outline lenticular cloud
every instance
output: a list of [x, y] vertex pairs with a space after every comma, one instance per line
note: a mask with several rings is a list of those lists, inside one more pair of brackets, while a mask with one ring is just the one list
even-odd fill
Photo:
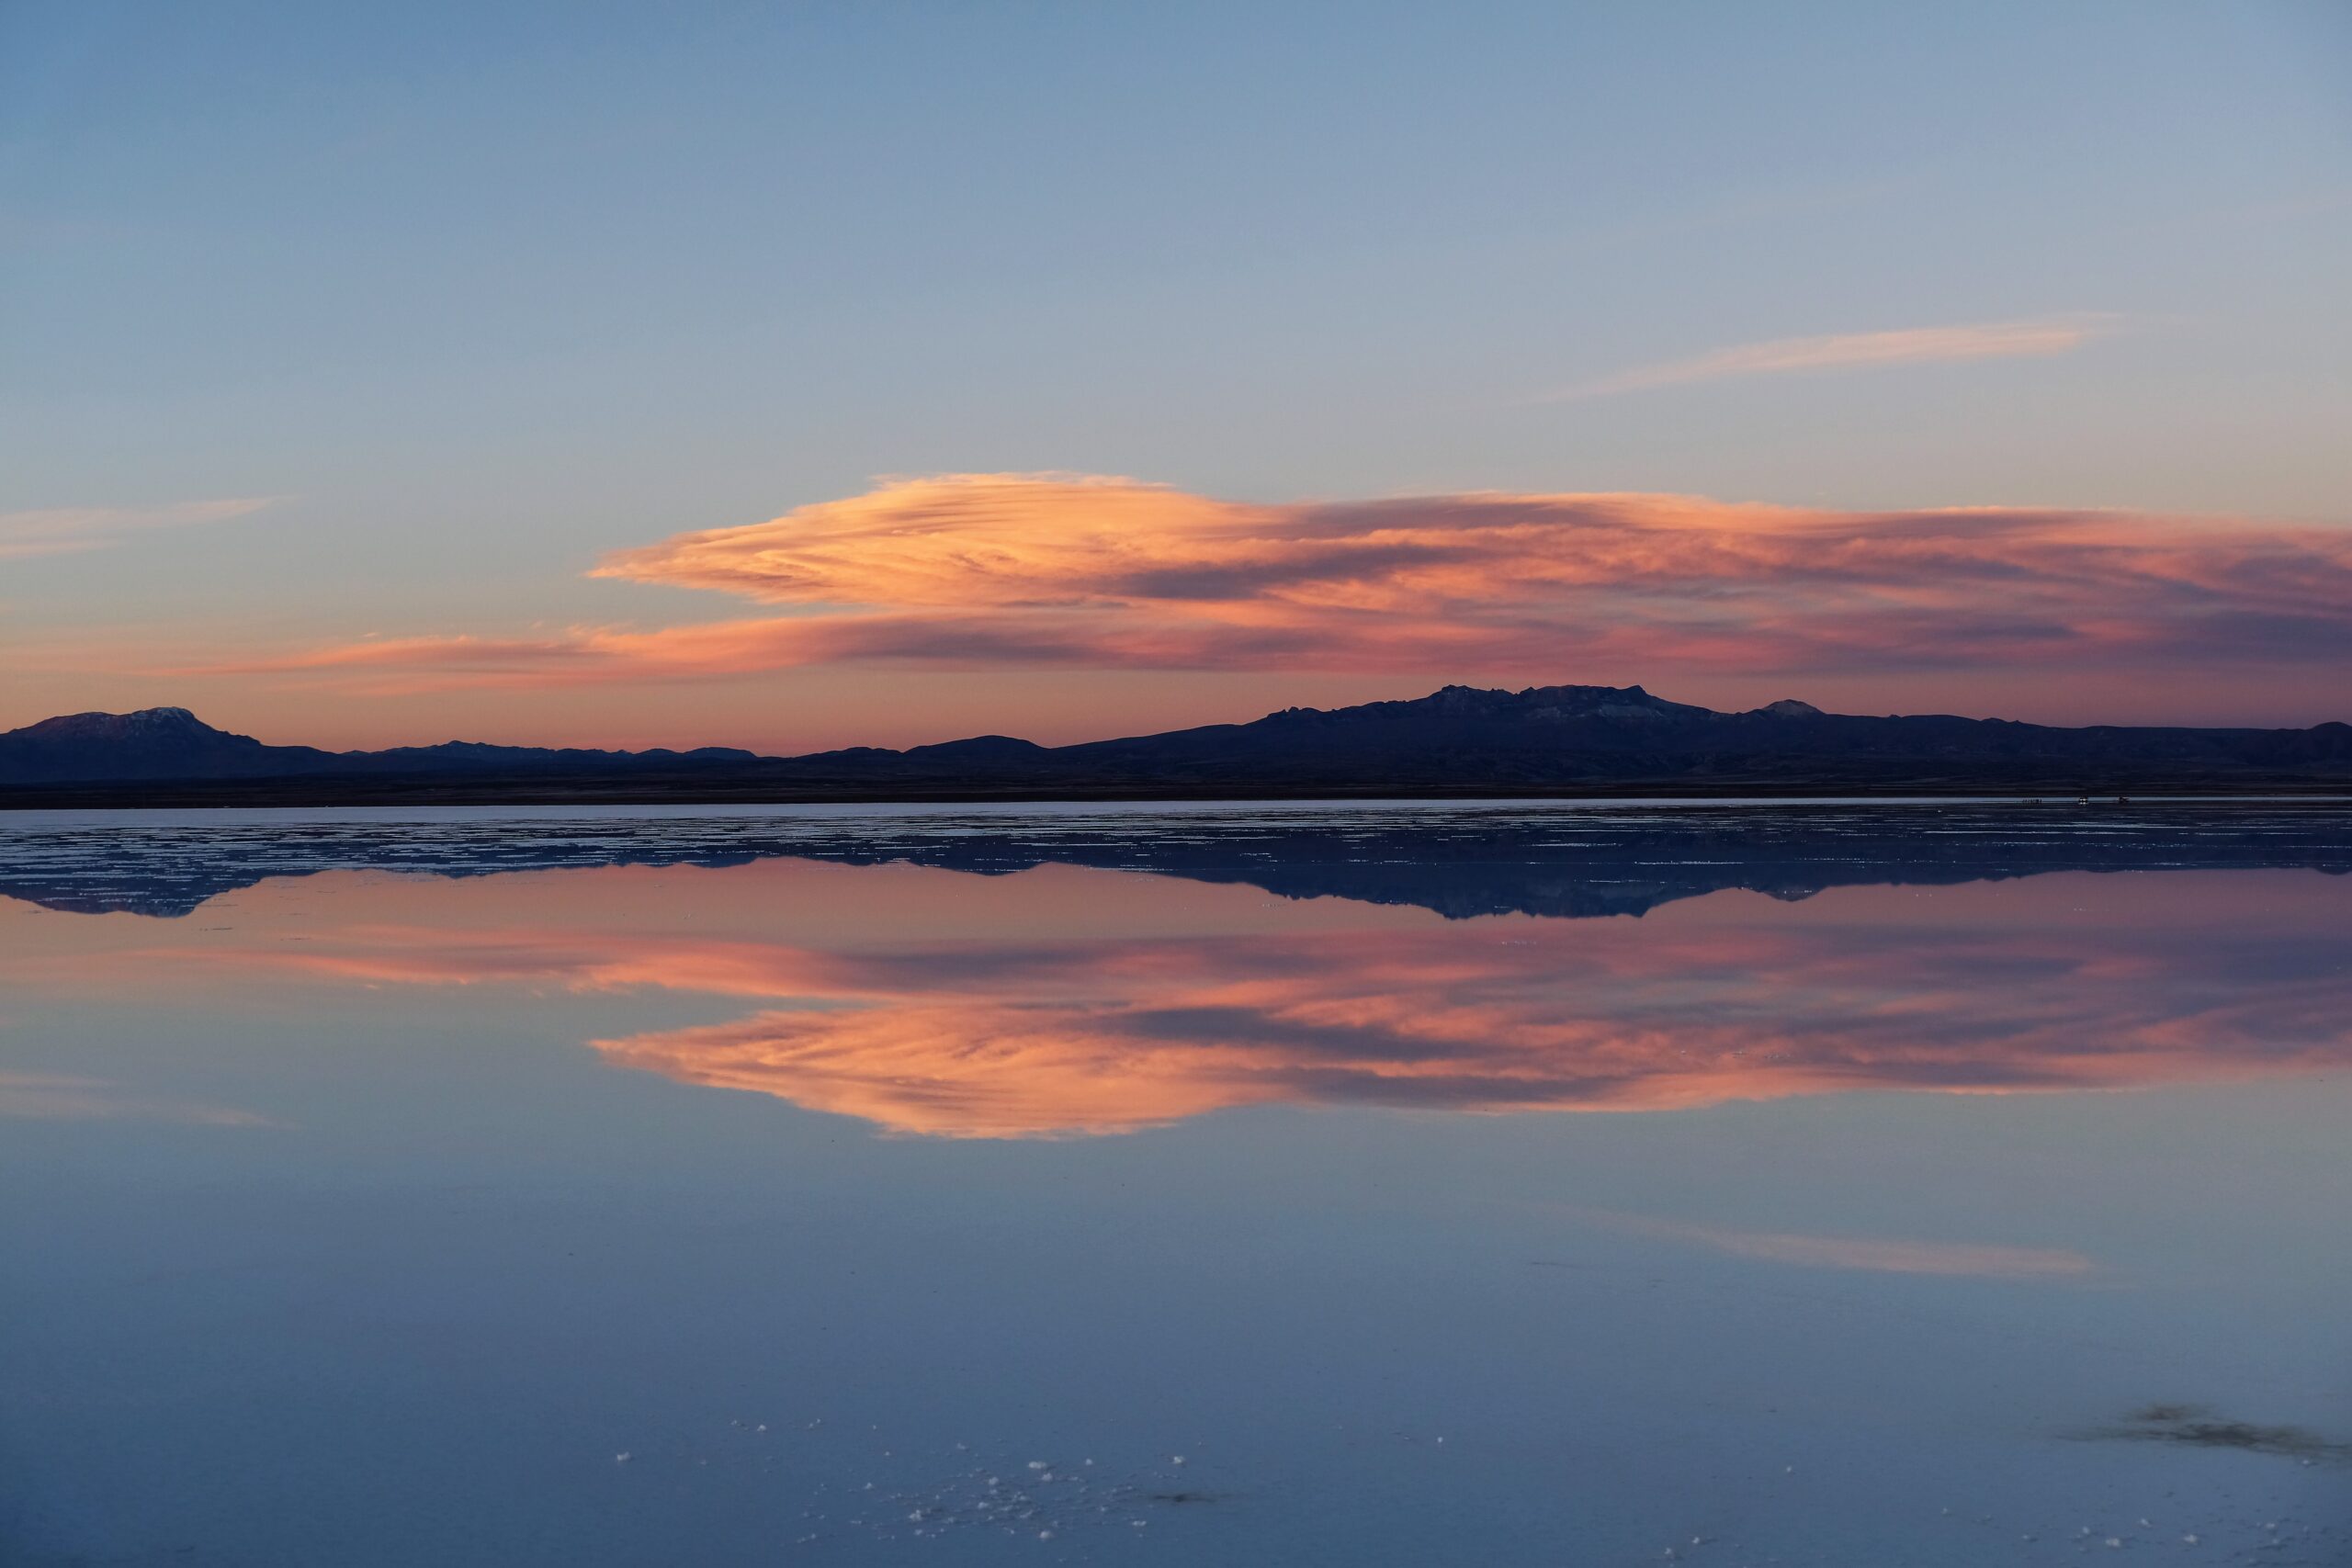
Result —
[[1124, 479], [1054, 474], [978, 474], [889, 480], [862, 496], [804, 506], [763, 524], [692, 533], [608, 557], [598, 577], [718, 591], [786, 613], [654, 630], [590, 627], [527, 638], [412, 638], [322, 649], [244, 668], [407, 671], [443, 680], [528, 683], [646, 679], [858, 662], [966, 669], [1014, 666], [1406, 673], [1630, 668], [1668, 673], [2003, 669], [2050, 661], [2122, 672], [2231, 663], [2317, 668], [2352, 656], [2352, 531], [2109, 512], [2005, 508], [1865, 513], [1737, 503], [1665, 494], [1501, 492], [1272, 504], [1222, 501]]
[[1326, 667], [1386, 669], [1429, 652], [1544, 661], [1564, 649], [1608, 648], [1734, 665], [1759, 660], [1792, 668], [1892, 657], [1934, 664], [2028, 659], [2102, 647], [2181, 645], [2221, 653], [2312, 649], [2314, 626], [2337, 650], [2352, 646], [2352, 535], [2109, 513], [2004, 509], [1849, 513], [1652, 494], [1473, 494], [1361, 502], [1244, 505], [1125, 480], [1052, 475], [968, 475], [892, 482], [859, 498], [804, 507], [764, 524], [687, 535], [608, 558], [599, 575], [697, 587], [834, 612], [843, 623], [838, 657], [938, 656], [937, 630], [978, 633], [978, 659], [1081, 651], [1112, 662], [1185, 666], [1289, 656]]

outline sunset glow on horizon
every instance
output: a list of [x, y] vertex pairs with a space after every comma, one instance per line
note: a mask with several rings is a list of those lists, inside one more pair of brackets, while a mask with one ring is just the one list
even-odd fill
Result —
[[[2007, 507], [1863, 513], [1655, 494], [1465, 494], [1282, 504], [1226, 502], [1125, 479], [1059, 474], [961, 474], [883, 481], [861, 496], [804, 506], [763, 524], [696, 532], [608, 554], [591, 577], [749, 600], [762, 614], [653, 626], [577, 626], [513, 635], [387, 636], [150, 668], [152, 681], [234, 682], [264, 701], [324, 692], [345, 701], [594, 690], [634, 707], [667, 688], [812, 671], [901, 682], [935, 675], [1080, 675], [1105, 691], [1102, 714], [1063, 713], [1050, 740], [1134, 731], [1115, 695], [1125, 677], [1247, 676], [1378, 682], [1382, 694], [1418, 695], [1441, 684], [1647, 684], [1671, 694], [1728, 688], [1788, 695], [1838, 693], [1872, 711], [1902, 711], [1923, 692], [1970, 693], [1977, 716], [2094, 718], [2102, 687], [2187, 692], [2213, 678], [2260, 682], [2271, 712], [2333, 717], [2352, 642], [2352, 531], [2247, 520]], [[910, 721], [891, 741], [910, 745], [991, 727], [925, 730]]]

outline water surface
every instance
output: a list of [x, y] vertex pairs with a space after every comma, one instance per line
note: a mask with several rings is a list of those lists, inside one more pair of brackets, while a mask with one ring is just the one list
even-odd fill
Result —
[[35, 1563], [1481, 1562], [2028, 1563], [2121, 1554], [2205, 1562], [2342, 1562], [2352, 1541], [2352, 824], [2337, 807], [1325, 808], [1183, 811], [23, 815], [0, 824], [0, 1560]]

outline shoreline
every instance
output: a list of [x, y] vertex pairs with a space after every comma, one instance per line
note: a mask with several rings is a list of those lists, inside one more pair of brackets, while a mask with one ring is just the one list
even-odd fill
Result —
[[902, 789], [630, 786], [604, 780], [564, 788], [542, 780], [443, 780], [363, 781], [320, 789], [314, 781], [213, 781], [160, 785], [22, 786], [0, 788], [0, 813], [213, 810], [652, 807], [676, 810], [842, 807], [1059, 807], [1435, 806], [1564, 805], [1645, 807], [1960, 805], [2058, 807], [2253, 804], [2352, 804], [2352, 780], [2195, 780], [2144, 784], [1902, 780], [1867, 785], [1832, 780], [1717, 780], [1702, 785], [1667, 780], [1615, 780], [1577, 786], [1430, 787], [1304, 785], [1298, 787], [1177, 786], [1144, 784], [1055, 790], [962, 786]]

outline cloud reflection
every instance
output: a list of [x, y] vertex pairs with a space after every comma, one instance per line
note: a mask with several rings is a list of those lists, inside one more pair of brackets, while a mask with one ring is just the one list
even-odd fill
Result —
[[2098, 1269], [2090, 1258], [2074, 1250], [1912, 1239], [1864, 1238], [1740, 1230], [1642, 1216], [1601, 1212], [1580, 1212], [1582, 1216], [1615, 1229], [1701, 1246], [1735, 1257], [1796, 1266], [1873, 1272], [2023, 1280], [2081, 1279]]
[[2352, 1066], [2352, 973], [2340, 935], [2154, 928], [2038, 930], [1976, 917], [1928, 924], [1882, 919], [1559, 925], [1506, 919], [1435, 927], [1110, 939], [1062, 936], [907, 942], [855, 951], [656, 934], [519, 930], [470, 933], [382, 928], [275, 958], [281, 964], [379, 983], [520, 983], [588, 989], [650, 987], [754, 999], [768, 1005], [736, 1021], [596, 1039], [607, 1061], [686, 1083], [762, 1093], [905, 1134], [956, 1138], [1066, 1137], [1125, 1133], [1227, 1108], [1264, 1104], [1366, 1105], [1489, 1114], [1532, 1111], [1648, 1111], [1846, 1090], [1973, 1092], [2104, 1089], [2312, 1071]]
[[134, 1120], [219, 1126], [255, 1127], [272, 1125], [267, 1119], [252, 1112], [193, 1102], [151, 1099], [130, 1095], [110, 1081], [77, 1076], [0, 1071], [0, 1118], [49, 1121]]

